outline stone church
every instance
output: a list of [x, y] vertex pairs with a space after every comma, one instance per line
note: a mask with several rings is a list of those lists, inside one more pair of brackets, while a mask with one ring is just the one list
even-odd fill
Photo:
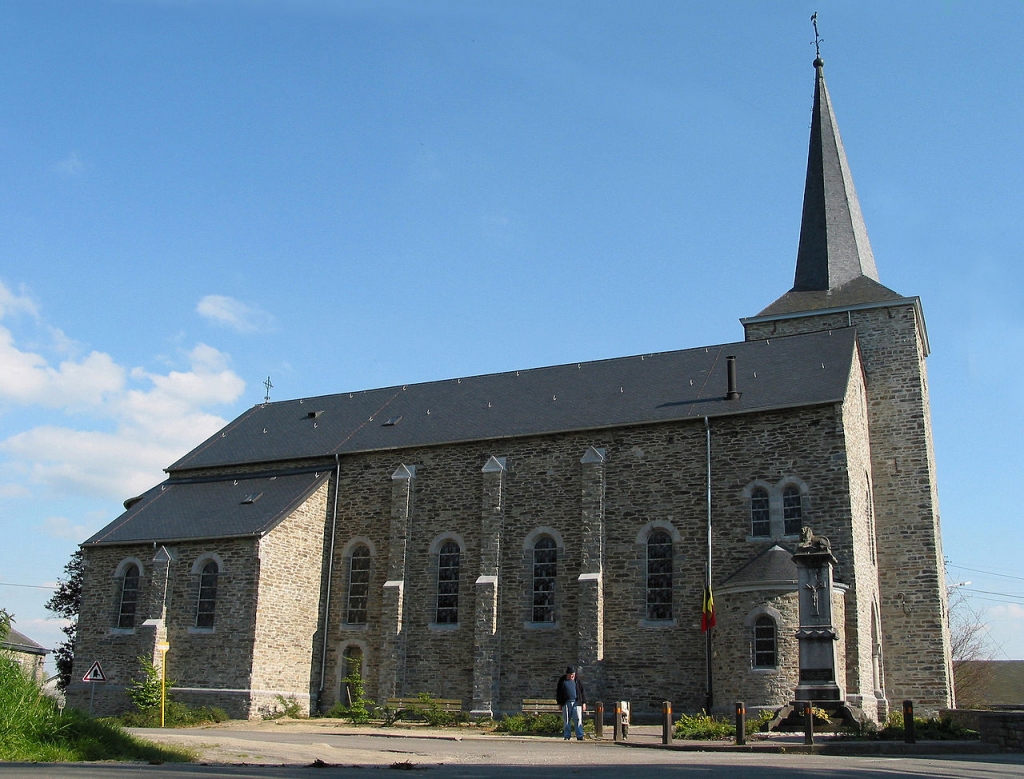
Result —
[[[845, 701], [875, 719], [910, 698], [925, 712], [952, 706], [950, 647], [925, 358], [930, 350], [920, 301], [881, 285], [819, 60], [794, 287], [741, 324], [743, 341], [667, 352], [268, 403], [253, 407], [167, 469], [167, 480], [125, 503], [126, 512], [82, 544], [87, 564], [75, 654], [75, 681], [100, 661], [106, 683], [71, 685], [71, 702], [106, 714], [129, 708], [124, 686], [140, 673], [139, 657], [166, 659], [179, 701], [223, 707], [236, 717], [257, 717], [283, 697], [315, 712], [345, 701], [347, 674], [360, 671], [369, 697], [377, 701], [423, 693], [462, 700], [465, 712], [499, 714], [519, 711], [525, 698], [549, 698], [557, 675], [569, 663], [579, 666], [592, 701], [630, 700], [635, 715], [654, 714], [667, 698], [678, 711], [784, 706], [800, 680], [798, 586], [793, 554], [804, 526], [829, 539], [836, 560], [831, 605], [835, 628], [835, 677]], [[707, 582], [713, 590], [716, 625], [702, 633], [702, 602]]]

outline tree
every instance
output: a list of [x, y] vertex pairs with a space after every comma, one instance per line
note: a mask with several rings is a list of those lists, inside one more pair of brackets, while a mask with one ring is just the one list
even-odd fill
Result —
[[58, 678], [57, 685], [61, 691], [65, 691], [71, 680], [74, 643], [76, 638], [81, 599], [81, 595], [85, 564], [82, 549], [77, 549], [63, 570], [65, 578], [59, 579], [55, 594], [44, 604], [47, 609], [58, 616], [69, 621], [61, 630], [68, 638], [54, 649], [54, 655]]
[[984, 661], [991, 659], [992, 647], [981, 614], [975, 611], [959, 587], [949, 587], [949, 623], [952, 661], [957, 707], [962, 708], [977, 708], [985, 705], [985, 691], [991, 678], [991, 666]]

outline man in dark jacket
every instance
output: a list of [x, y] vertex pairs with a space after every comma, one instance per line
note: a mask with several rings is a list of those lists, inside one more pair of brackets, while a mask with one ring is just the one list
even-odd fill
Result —
[[564, 726], [563, 734], [564, 740], [569, 741], [574, 727], [577, 740], [582, 741], [584, 737], [582, 719], [586, 706], [586, 695], [582, 681], [577, 677], [575, 666], [568, 666], [565, 674], [559, 679], [556, 690], [556, 701], [562, 710]]

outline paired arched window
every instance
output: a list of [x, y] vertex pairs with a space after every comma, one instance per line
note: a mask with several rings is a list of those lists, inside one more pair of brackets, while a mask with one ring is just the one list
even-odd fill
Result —
[[532, 622], [555, 622], [555, 591], [557, 575], [557, 546], [555, 540], [548, 536], [544, 536], [537, 540], [533, 549], [533, 599]]
[[770, 509], [769, 493], [766, 489], [758, 487], [751, 492], [750, 503], [751, 537], [767, 537], [771, 535]]
[[753, 628], [753, 650], [752, 655], [754, 668], [775, 668], [777, 664], [777, 626], [775, 620], [765, 614], [756, 619]]
[[215, 619], [218, 580], [220, 572], [218, 564], [215, 560], [208, 560], [199, 571], [199, 583], [195, 627], [200, 628], [213, 628]]
[[125, 567], [120, 580], [120, 592], [117, 628], [130, 629], [135, 627], [136, 614], [140, 592], [140, 569], [138, 565], [131, 563]]
[[438, 554], [437, 581], [437, 592], [435, 621], [439, 624], [458, 624], [458, 605], [460, 558], [460, 546], [453, 541], [446, 541], [441, 547]]
[[783, 502], [784, 534], [789, 535], [797, 535], [801, 532], [803, 516], [801, 491], [796, 485], [790, 484], [783, 489]]
[[371, 554], [367, 546], [361, 544], [353, 548], [350, 558], [348, 597], [346, 617], [346, 623], [354, 625], [364, 625], [367, 621], [367, 604], [369, 589]]
[[646, 619], [651, 620], [672, 620], [673, 564], [673, 544], [671, 536], [663, 530], [656, 530], [648, 536], [646, 544]]

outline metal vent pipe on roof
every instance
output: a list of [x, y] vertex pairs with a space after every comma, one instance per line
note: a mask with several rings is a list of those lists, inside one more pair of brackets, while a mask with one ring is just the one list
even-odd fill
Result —
[[736, 365], [736, 356], [727, 356], [727, 392], [725, 398], [727, 400], [738, 400], [742, 394], [737, 390]]

